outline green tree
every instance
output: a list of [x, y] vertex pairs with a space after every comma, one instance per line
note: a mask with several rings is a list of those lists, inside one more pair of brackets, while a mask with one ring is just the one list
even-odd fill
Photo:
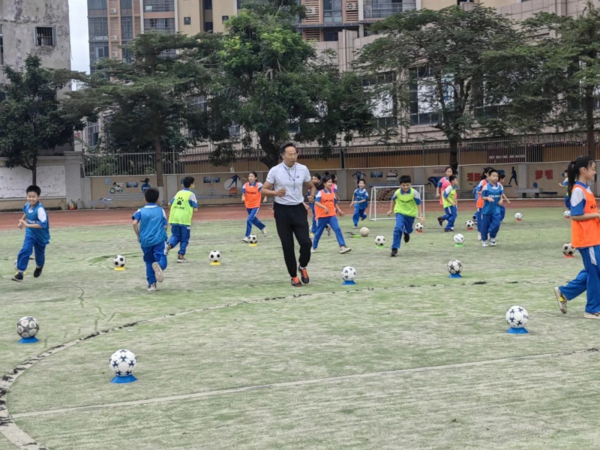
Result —
[[[361, 80], [352, 72], [341, 73], [331, 62], [330, 54], [318, 57], [312, 45], [304, 40], [294, 27], [297, 16], [303, 14], [303, 7], [297, 7], [295, 1], [275, 0], [256, 4], [249, 4], [227, 22], [227, 32], [223, 37], [222, 49], [218, 53], [220, 78], [211, 88], [205, 120], [198, 120], [196, 137], [210, 139], [216, 146], [211, 156], [213, 164], [225, 164], [235, 160], [234, 145], [239, 144], [249, 151], [254, 132], [264, 153], [261, 161], [270, 168], [279, 161], [278, 145], [292, 138], [299, 142], [317, 142], [324, 159], [330, 155], [341, 133], [346, 142], [352, 141], [355, 133], [368, 134], [372, 126], [369, 95], [362, 89]], [[234, 125], [240, 126], [246, 134], [238, 137], [232, 132]]]
[[114, 60], [103, 60], [97, 65], [98, 73], [88, 79], [88, 88], [72, 93], [68, 105], [78, 115], [83, 115], [94, 121], [102, 114], [105, 119], [105, 129], [109, 133], [105, 149], [124, 152], [142, 152], [153, 151], [158, 187], [163, 187], [163, 154], [165, 150], [180, 151], [186, 149], [193, 141], [186, 131], [190, 117], [194, 115], [193, 96], [206, 90], [206, 85], [211, 76], [211, 65], [217, 39], [210, 35], [186, 36], [149, 33], [140, 35], [128, 46], [133, 55], [133, 63]]
[[[485, 92], [491, 89], [488, 68], [484, 63], [484, 53], [495, 50], [504, 50], [521, 42], [521, 34], [514, 29], [510, 20], [496, 13], [494, 9], [477, 6], [469, 10], [453, 6], [438, 11], [426, 10], [410, 11], [394, 15], [374, 25], [373, 29], [382, 34], [380, 38], [365, 47], [356, 62], [359, 69], [374, 73], [385, 71], [393, 71], [398, 74], [398, 85], [394, 88], [403, 94], [398, 98], [411, 98], [413, 107], [423, 108], [435, 119], [431, 126], [441, 131], [450, 142], [450, 165], [456, 169], [458, 165], [457, 152], [459, 142], [476, 127], [488, 126], [487, 116], [481, 114], [478, 107], [486, 104]], [[409, 112], [406, 104], [404, 111]]]
[[66, 70], [54, 70], [43, 68], [39, 57], [30, 55], [26, 59], [24, 71], [19, 71], [4, 65], [4, 71], [8, 79], [8, 83], [0, 85], [0, 156], [6, 158], [6, 166], [11, 168], [21, 166], [31, 171], [33, 184], [37, 184], [37, 167], [40, 154], [44, 151], [51, 151], [58, 147], [72, 142], [74, 131], [84, 128], [80, 120], [68, 114], [58, 98], [58, 93], [62, 90], [74, 79], [79, 78], [80, 74]]
[[529, 43], [500, 51], [490, 52], [486, 59], [496, 80], [493, 84], [496, 96], [505, 95], [509, 100], [505, 113], [506, 124], [516, 129], [537, 132], [548, 126], [561, 130], [586, 132], [588, 152], [591, 157], [596, 158], [595, 134], [598, 117], [597, 105], [600, 99], [600, 11], [589, 2], [583, 13], [577, 17], [566, 17], [548, 13], [542, 13], [522, 23], [529, 39]]

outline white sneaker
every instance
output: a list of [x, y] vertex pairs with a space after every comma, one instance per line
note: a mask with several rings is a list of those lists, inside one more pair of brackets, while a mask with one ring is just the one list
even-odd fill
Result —
[[316, 248], [312, 248], [311, 246], [311, 253], [314, 253], [318, 250]]
[[246, 237], [242, 239], [243, 241], [243, 242], [247, 243], [251, 242], [250, 241], [249, 237]]
[[357, 226], [353, 226], [353, 229], [357, 229], [358, 227]]
[[344, 246], [340, 246], [340, 254], [344, 254], [350, 252], [351, 250], [352, 249]]
[[164, 281], [164, 275], [162, 270], [158, 262], [154, 262], [152, 265], [157, 281], [161, 283]]
[[487, 241], [482, 241], [482, 247], [487, 247], [488, 245]]
[[491, 239], [491, 246], [496, 246], [497, 244], [495, 239]]
[[148, 286], [147, 291], [149, 292], [153, 292], [157, 290], [156, 285], [157, 284], [152, 284]]
[[478, 232], [477, 240], [480, 241], [482, 240], [482, 237], [480, 232]]
[[261, 230], [261, 231], [264, 236], [267, 236], [267, 232], [266, 227]]

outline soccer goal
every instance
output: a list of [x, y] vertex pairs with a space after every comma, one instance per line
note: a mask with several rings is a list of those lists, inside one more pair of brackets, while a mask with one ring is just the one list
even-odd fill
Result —
[[[401, 186], [373, 186], [371, 190], [369, 212], [369, 219], [374, 221], [388, 219], [396, 219], [393, 215], [389, 217], [387, 215], [392, 197], [396, 191]], [[423, 207], [423, 213], [425, 214], [425, 185], [411, 185], [420, 195]]]

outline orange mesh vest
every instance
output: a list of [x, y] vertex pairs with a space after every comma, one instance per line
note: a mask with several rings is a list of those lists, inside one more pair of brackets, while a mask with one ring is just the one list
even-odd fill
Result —
[[483, 208], [484, 204], [484, 201], [482, 195], [483, 190], [487, 184], [487, 182], [486, 180], [482, 180], [482, 183], [481, 190], [479, 193], [479, 194], [476, 205], [477, 208]]
[[325, 214], [325, 210], [317, 205], [315, 207], [316, 218], [319, 219], [319, 218], [332, 217], [336, 215], [335, 202], [335, 194], [332, 192], [327, 192], [323, 189], [321, 192], [321, 199], [318, 201], [330, 211]]
[[[582, 248], [600, 245], [600, 223], [598, 219], [589, 219], [591, 220], [579, 221], [571, 220], [572, 234], [572, 246], [576, 248]], [[596, 213], [598, 212], [596, 200], [593, 194], [589, 192], [583, 187], [576, 184], [573, 187], [573, 191], [576, 189], [580, 189], [584, 192], [585, 201], [584, 214]]]
[[260, 208], [261, 204], [261, 200], [262, 196], [259, 190], [258, 182], [257, 181], [253, 187], [247, 182], [244, 186], [245, 192], [244, 196], [244, 200], [246, 208], [252, 209], [256, 208]]

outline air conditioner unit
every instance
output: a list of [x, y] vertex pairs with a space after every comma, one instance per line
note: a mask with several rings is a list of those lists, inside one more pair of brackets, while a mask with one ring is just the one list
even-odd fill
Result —
[[347, 10], [350, 11], [357, 10], [358, 8], [358, 3], [354, 2], [349, 2], [351, 3], [347, 3]]
[[146, 5], [145, 7], [145, 11], [148, 12], [152, 12], [153, 8], [153, 6], [151, 5]]
[[117, 8], [110, 8], [110, 14], [117, 14], [118, 11]]
[[118, 41], [118, 36], [116, 35], [112, 35], [111, 38], [112, 41]]
[[317, 14], [317, 8], [315, 7], [308, 7], [307, 10], [307, 14]]

